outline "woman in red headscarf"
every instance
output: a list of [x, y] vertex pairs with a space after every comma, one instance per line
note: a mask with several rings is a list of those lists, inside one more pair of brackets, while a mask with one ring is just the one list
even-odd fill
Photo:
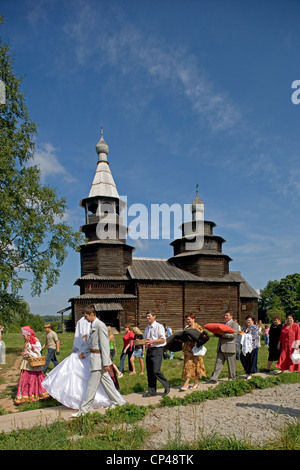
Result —
[[17, 390], [17, 395], [14, 401], [17, 405], [22, 403], [43, 400], [49, 398], [49, 394], [48, 393], [41, 384], [45, 377], [42, 371], [42, 366], [35, 367], [31, 367], [28, 360], [29, 357], [41, 357], [41, 343], [35, 336], [35, 332], [28, 326], [26, 326], [21, 329], [21, 333], [24, 339], [24, 345], [22, 353], [22, 360], [20, 368], [21, 370]]

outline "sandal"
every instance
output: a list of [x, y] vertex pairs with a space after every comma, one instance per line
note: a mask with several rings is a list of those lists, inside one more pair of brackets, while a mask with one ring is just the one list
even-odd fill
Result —
[[180, 391], [185, 391], [190, 387], [188, 386], [184, 387], [182, 387], [181, 386]]

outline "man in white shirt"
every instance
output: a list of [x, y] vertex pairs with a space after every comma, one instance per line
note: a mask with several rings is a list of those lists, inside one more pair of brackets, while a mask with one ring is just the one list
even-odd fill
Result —
[[170, 385], [161, 370], [160, 371], [163, 357], [163, 347], [166, 343], [165, 330], [162, 324], [156, 322], [156, 315], [151, 312], [147, 312], [147, 320], [148, 324], [144, 333], [144, 339], [146, 339], [146, 346], [147, 350], [146, 361], [147, 376], [148, 382], [148, 392], [142, 396], [147, 397], [155, 396], [156, 392], [157, 380], [164, 386], [164, 394], [168, 394], [170, 391]]

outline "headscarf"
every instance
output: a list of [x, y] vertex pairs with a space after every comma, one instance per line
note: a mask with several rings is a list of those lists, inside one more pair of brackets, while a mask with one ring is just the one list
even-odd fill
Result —
[[30, 336], [29, 343], [32, 344], [36, 344], [37, 340], [35, 337], [35, 332], [29, 327], [31, 326], [25, 326], [21, 328], [22, 335]]

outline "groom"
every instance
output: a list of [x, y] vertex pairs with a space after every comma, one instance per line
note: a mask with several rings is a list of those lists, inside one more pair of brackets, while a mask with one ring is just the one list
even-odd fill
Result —
[[91, 407], [95, 397], [100, 380], [104, 389], [113, 405], [122, 404], [109, 373], [109, 367], [112, 363], [110, 356], [110, 352], [107, 327], [104, 323], [97, 318], [95, 309], [93, 305], [91, 305], [86, 307], [83, 313], [86, 319], [91, 325], [90, 337], [85, 350], [78, 355], [83, 360], [90, 352], [90, 366], [91, 374], [88, 383], [86, 395], [85, 399], [82, 404], [80, 410], [75, 414], [71, 416], [75, 417], [85, 415]]

